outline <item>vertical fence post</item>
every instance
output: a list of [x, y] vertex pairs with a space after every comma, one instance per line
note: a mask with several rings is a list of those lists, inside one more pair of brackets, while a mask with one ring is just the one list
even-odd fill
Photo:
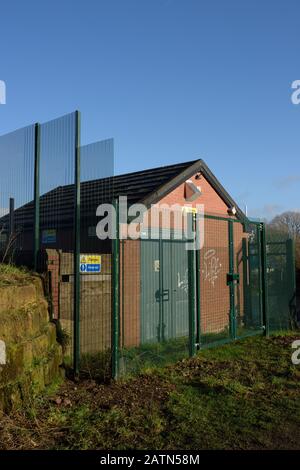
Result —
[[9, 234], [8, 243], [9, 241], [13, 235], [15, 230], [14, 223], [14, 198], [9, 198]]
[[200, 281], [201, 277], [200, 244], [200, 237], [199, 216], [200, 215], [196, 214], [195, 220], [196, 244], [196, 313], [197, 311], [196, 338], [197, 348], [200, 349], [201, 344], [201, 288]]
[[[247, 251], [247, 241], [244, 237], [242, 240], [242, 249], [243, 271], [243, 294], [244, 292], [243, 298], [245, 316], [247, 320], [248, 321], [252, 320], [252, 314], [250, 302], [251, 302], [250, 282], [249, 275], [250, 271], [249, 266], [250, 256], [248, 252]], [[248, 248], [249, 250], [249, 245]]]
[[292, 239], [288, 239], [286, 242], [286, 254], [287, 258], [286, 262], [287, 270], [287, 283], [286, 283], [288, 290], [289, 299], [289, 304], [291, 323], [291, 327], [295, 329], [296, 323], [296, 274], [295, 251], [295, 241]]
[[[189, 353], [190, 357], [194, 356], [196, 351], [195, 338], [195, 308], [196, 304], [195, 291], [195, 242], [194, 246], [188, 250], [188, 266], [189, 300]], [[194, 214], [191, 214], [192, 230], [194, 226]], [[193, 229], [191, 233], [194, 233]]]
[[265, 224], [262, 223], [260, 226], [261, 244], [261, 272], [262, 294], [263, 321], [265, 329], [264, 330], [264, 335], [268, 337], [270, 332], [269, 329], [269, 320], [268, 297], [268, 293], [267, 270], [267, 252], [266, 239]]
[[73, 302], [74, 310], [73, 353], [73, 368], [75, 377], [79, 376], [80, 348], [80, 272], [79, 268], [80, 260], [80, 114], [77, 110], [75, 116], [76, 121], [75, 128], [75, 171], [74, 192], [75, 190], [74, 199], [74, 253], [73, 258], [74, 264], [73, 268], [74, 272], [74, 293]]
[[231, 279], [229, 281], [230, 308], [230, 331], [231, 337], [234, 341], [236, 338], [236, 323], [235, 300], [235, 295], [234, 272], [234, 243], [233, 222], [230, 220], [228, 220], [228, 230], [229, 252], [229, 274]]
[[34, 239], [33, 258], [33, 262], [34, 270], [37, 271], [38, 269], [38, 254], [40, 247], [40, 126], [37, 122], [35, 125], [35, 141], [34, 164]]
[[163, 301], [164, 271], [163, 247], [162, 232], [162, 217], [160, 212], [159, 215], [159, 323], [157, 329], [157, 338], [159, 343], [164, 341], [164, 306]]
[[119, 315], [120, 321], [120, 334], [121, 336], [120, 347], [123, 348], [125, 343], [125, 328], [124, 313], [125, 309], [124, 292], [124, 277], [125, 273], [124, 264], [124, 246], [125, 242], [123, 238], [120, 242], [121, 251], [120, 255], [121, 261], [121, 265], [122, 269], [120, 270], [119, 283], [119, 296], [121, 296], [120, 303], [120, 307], [122, 314], [123, 315]]
[[[120, 291], [119, 286], [119, 205], [117, 200], [114, 200], [113, 203], [115, 211], [116, 221], [115, 232], [115, 236], [113, 236], [112, 245], [112, 332], [111, 348], [112, 350], [112, 378], [117, 380], [119, 369], [119, 310], [119, 295]], [[124, 295], [123, 290], [121, 295]]]
[[262, 269], [263, 271], [262, 260], [262, 251], [263, 247], [262, 247], [261, 226], [259, 225], [256, 226], [257, 248], [258, 253], [257, 257], [258, 263], [258, 279], [259, 287], [258, 285], [259, 291], [259, 300], [260, 322], [260, 326], [265, 325], [264, 321], [263, 310], [264, 312], [263, 301], [263, 290], [264, 292], [263, 280]]

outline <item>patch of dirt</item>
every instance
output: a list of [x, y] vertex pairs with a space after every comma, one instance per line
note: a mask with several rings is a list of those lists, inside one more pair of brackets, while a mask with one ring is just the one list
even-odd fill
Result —
[[163, 408], [170, 393], [176, 389], [174, 385], [156, 376], [147, 375], [141, 375], [127, 382], [113, 382], [108, 385], [100, 385], [92, 380], [86, 380], [78, 383], [68, 380], [62, 385], [56, 395], [43, 399], [32, 415], [30, 410], [0, 416], [0, 450], [49, 449], [56, 448], [62, 442], [69, 431], [68, 426], [51, 424], [50, 416], [57, 408], [57, 412], [62, 413], [71, 409], [78, 409], [82, 404], [87, 404], [90, 410], [111, 410], [116, 408], [121, 410], [128, 416], [140, 409], [149, 409], [154, 403]]
[[50, 402], [60, 398], [58, 405], [63, 406], [77, 405], [85, 401], [89, 402], [89, 406], [105, 409], [110, 409], [116, 406], [129, 410], [136, 407], [142, 407], [151, 402], [155, 402], [159, 403], [167, 398], [171, 391], [175, 389], [174, 385], [155, 376], [140, 375], [134, 379], [127, 382], [113, 382], [108, 385], [98, 385], [94, 380], [85, 381], [75, 384], [71, 381], [67, 381], [61, 388], [58, 396], [50, 399]]
[[270, 339], [272, 342], [274, 344], [281, 347], [291, 348], [291, 345], [294, 340], [299, 339], [300, 341], [300, 331], [297, 333], [296, 331], [294, 334], [290, 334], [287, 336], [275, 336]]

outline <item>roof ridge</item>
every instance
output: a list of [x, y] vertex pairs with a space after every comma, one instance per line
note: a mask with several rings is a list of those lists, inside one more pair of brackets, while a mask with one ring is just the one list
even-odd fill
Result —
[[[125, 173], [115, 174], [113, 175], [100, 178], [96, 178], [91, 180], [82, 181], [81, 184], [86, 184], [86, 183], [90, 184], [94, 182], [98, 182], [100, 180], [108, 180], [114, 178], [121, 178], [119, 179], [126, 177], [137, 176], [141, 174], [147, 174], [156, 171], [160, 172], [163, 170], [169, 170], [178, 168], [183, 167], [188, 167], [200, 160], [198, 159], [190, 161], [188, 161], [167, 165], [160, 166], [149, 168], [143, 170], [139, 170], [131, 172]], [[72, 182], [71, 184], [65, 185], [66, 186], [72, 186]]]

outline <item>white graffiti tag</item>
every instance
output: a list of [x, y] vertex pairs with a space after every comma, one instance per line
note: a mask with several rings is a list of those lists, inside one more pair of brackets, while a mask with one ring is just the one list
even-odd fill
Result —
[[216, 250], [214, 249], [210, 249], [205, 252], [204, 257], [204, 270], [202, 271], [204, 274], [204, 279], [210, 283], [211, 283], [214, 288], [215, 281], [216, 281], [221, 270], [222, 264], [221, 264], [219, 259], [216, 254]]
[[186, 294], [188, 291], [189, 284], [188, 281], [188, 271], [187, 269], [181, 279], [181, 277], [179, 272], [177, 273], [178, 283], [178, 288], [183, 290]]

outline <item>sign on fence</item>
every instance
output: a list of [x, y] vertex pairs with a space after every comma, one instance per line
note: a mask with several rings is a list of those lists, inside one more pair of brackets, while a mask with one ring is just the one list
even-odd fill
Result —
[[42, 244], [52, 244], [56, 243], [56, 229], [47, 229], [42, 231]]
[[100, 273], [101, 271], [101, 255], [81, 254], [80, 257], [80, 273], [83, 274], [87, 274]]

